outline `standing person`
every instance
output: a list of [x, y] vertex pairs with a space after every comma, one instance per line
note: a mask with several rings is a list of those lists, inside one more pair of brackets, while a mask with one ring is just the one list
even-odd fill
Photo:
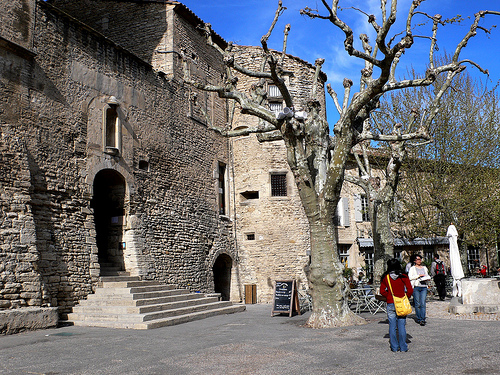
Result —
[[446, 269], [443, 261], [439, 259], [439, 254], [434, 254], [434, 260], [431, 265], [431, 276], [433, 277], [440, 300], [443, 301], [445, 300], [446, 292]]
[[408, 276], [414, 289], [413, 296], [415, 308], [416, 316], [416, 320], [421, 326], [425, 326], [426, 322], [426, 304], [427, 286], [427, 282], [430, 278], [427, 268], [422, 263], [422, 258], [419, 254], [415, 258], [415, 265], [410, 268]]
[[397, 297], [403, 297], [406, 292], [408, 297], [411, 297], [413, 290], [409, 278], [402, 270], [399, 260], [394, 258], [387, 261], [387, 271], [382, 275], [381, 280], [380, 292], [387, 300], [387, 315], [389, 323], [389, 327], [390, 347], [393, 352], [399, 351], [406, 352], [408, 351], [408, 346], [406, 342], [406, 317], [400, 317], [396, 315], [393, 297], [393, 293]]
[[405, 269], [405, 273], [408, 274], [411, 267], [412, 266], [415, 264], [415, 259], [417, 255], [416, 254], [412, 254], [410, 257], [409, 261], [406, 265]]

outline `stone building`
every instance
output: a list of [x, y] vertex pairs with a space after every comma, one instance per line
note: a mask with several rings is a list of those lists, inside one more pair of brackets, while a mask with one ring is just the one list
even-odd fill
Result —
[[[205, 35], [195, 27], [202, 22], [185, 7], [174, 1], [78, 2], [78, 9], [72, 9], [69, 1], [16, 0], [2, 3], [0, 7], [0, 234], [0, 308], [55, 305], [63, 315], [91, 292], [104, 272], [123, 270], [146, 279], [155, 279], [202, 292], [219, 291], [225, 299], [229, 299], [229, 279], [235, 251], [232, 223], [220, 201], [229, 199], [218, 191], [226, 189], [229, 159], [229, 142], [208, 128], [204, 111], [221, 127], [227, 122], [226, 103], [215, 96], [196, 91], [182, 83], [181, 53], [189, 58], [191, 74], [205, 81], [219, 80], [223, 72], [221, 55], [205, 42]], [[79, 10], [100, 16], [95, 22], [82, 14], [73, 14]], [[215, 32], [212, 39], [223, 48], [225, 43]], [[138, 41], [132, 45], [125, 43], [130, 34]]]

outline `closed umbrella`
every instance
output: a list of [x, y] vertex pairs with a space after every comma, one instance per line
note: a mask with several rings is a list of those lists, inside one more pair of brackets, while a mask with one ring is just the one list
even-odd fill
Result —
[[456, 228], [452, 222], [447, 231], [447, 237], [449, 237], [450, 255], [450, 264], [451, 272], [453, 279], [453, 296], [461, 297], [462, 293], [461, 283], [460, 279], [464, 278], [464, 274], [461, 262], [457, 241], [458, 237], [458, 233]]

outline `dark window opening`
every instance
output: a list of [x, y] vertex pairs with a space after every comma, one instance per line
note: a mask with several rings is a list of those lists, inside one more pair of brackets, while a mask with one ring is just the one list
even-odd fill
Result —
[[110, 105], [110, 107], [106, 109], [106, 113], [105, 136], [105, 147], [108, 147], [118, 149], [119, 144], [118, 137], [119, 136], [118, 131], [118, 126], [119, 126], [118, 122], [117, 105]]
[[287, 196], [287, 183], [286, 174], [271, 174], [271, 196]]
[[259, 191], [245, 191], [240, 194], [246, 199], [259, 199]]
[[139, 163], [139, 169], [145, 171], [149, 171], [149, 162], [144, 160], [140, 160]]
[[225, 215], [226, 213], [226, 205], [225, 200], [226, 202], [225, 181], [225, 171], [226, 167], [223, 163], [219, 163], [218, 170], [218, 185], [219, 207], [219, 214], [221, 215]]
[[246, 236], [247, 240], [251, 241], [255, 240], [255, 233], [248, 233]]

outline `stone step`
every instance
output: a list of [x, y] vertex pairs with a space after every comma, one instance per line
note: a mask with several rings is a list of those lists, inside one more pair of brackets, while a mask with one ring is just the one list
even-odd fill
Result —
[[89, 320], [82, 320], [74, 321], [74, 324], [78, 326], [85, 326], [102, 327], [122, 329], [153, 329], [185, 323], [218, 315], [236, 313], [245, 311], [245, 305], [241, 304], [235, 304], [230, 306], [181, 315], [172, 317], [144, 322], [139, 322], [131, 320], [116, 321], [96, 320], [91, 321]]
[[101, 276], [100, 279], [101, 283], [112, 282], [131, 281], [141, 281], [140, 277], [136, 276]]
[[76, 311], [68, 315], [68, 319], [73, 320], [119, 321], [127, 321], [132, 319], [138, 322], [142, 322], [165, 319], [166, 318], [204, 311], [223, 308], [231, 306], [231, 302], [218, 302], [206, 303], [161, 311], [142, 314], [135, 311], [119, 311], [113, 310], [110, 312], [106, 312], [99, 309], [95, 311], [89, 311], [85, 309], [81, 312]]
[[212, 303], [219, 302], [218, 297], [202, 297], [204, 298], [189, 299], [175, 300], [159, 304], [154, 304], [141, 306], [131, 305], [119, 305], [94, 303], [90, 304], [81, 304], [73, 308], [73, 312], [78, 313], [93, 313], [100, 312], [104, 313], [137, 314], [144, 314], [182, 308], [207, 303]]
[[189, 293], [187, 294], [182, 294], [166, 296], [162, 297], [138, 300], [135, 300], [133, 295], [121, 294], [123, 295], [116, 295], [112, 297], [107, 295], [89, 295], [87, 300], [81, 300], [78, 305], [102, 305], [117, 306], [121, 305], [128, 306], [142, 306], [155, 305], [185, 300], [198, 299], [203, 297], [205, 295], [198, 293]]
[[228, 301], [215, 301], [217, 302], [199, 304], [178, 308], [155, 312], [145, 314], [144, 321], [160, 320], [166, 318], [204, 311], [210, 310], [219, 309], [232, 306], [232, 303]]
[[106, 288], [102, 289], [97, 289], [95, 294], [97, 298], [131, 298], [135, 300], [149, 300], [157, 298], [166, 297], [174, 295], [180, 295], [189, 294], [189, 291], [184, 289], [174, 289], [158, 291], [150, 292], [135, 293], [131, 293], [127, 288], [122, 289], [118, 288]]
[[171, 325], [215, 315], [244, 311], [245, 305], [233, 306], [231, 302], [220, 301], [220, 294], [212, 293], [207, 295], [200, 293], [191, 293], [187, 290], [149, 280], [141, 280], [137, 277], [118, 276], [116, 277], [102, 277], [100, 285], [96, 290], [94, 294], [88, 295], [86, 300], [80, 301], [78, 305], [73, 308], [73, 312], [68, 315], [68, 320], [77, 325], [123, 328], [148, 329]]
[[162, 287], [175, 288], [175, 286], [173, 285], [159, 283], [155, 281], [105, 281], [99, 286], [105, 289], [108, 288], [122, 288], [131, 287], [129, 288], [136, 287]]

